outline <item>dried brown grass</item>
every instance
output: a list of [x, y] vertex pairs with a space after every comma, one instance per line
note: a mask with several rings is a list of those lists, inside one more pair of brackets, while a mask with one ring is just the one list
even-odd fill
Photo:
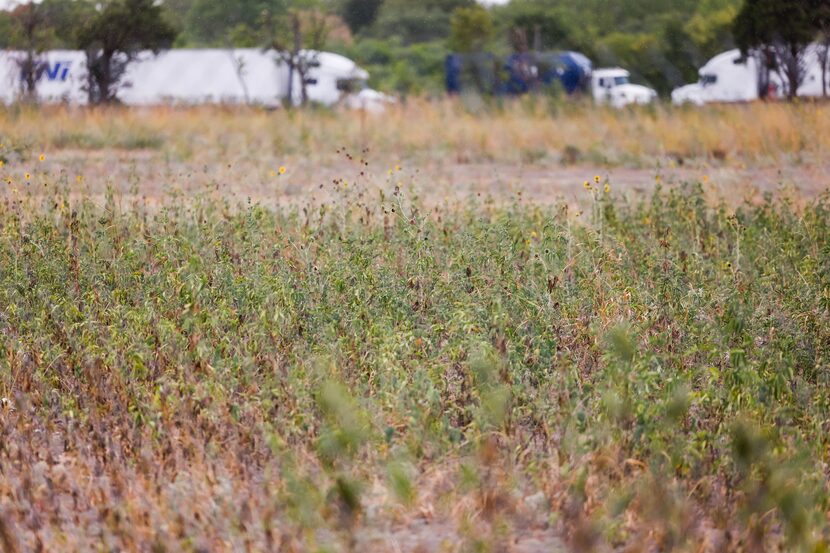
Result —
[[267, 112], [255, 109], [209, 107], [128, 109], [17, 108], [0, 111], [0, 135], [6, 146], [17, 145], [24, 153], [45, 150], [163, 149], [168, 155], [199, 161], [207, 159], [233, 159], [237, 164], [264, 154], [299, 155], [318, 160], [331, 158], [341, 146], [358, 151], [366, 147], [376, 154], [399, 159], [441, 159], [466, 162], [495, 161], [518, 163], [544, 158], [582, 160], [594, 164], [637, 165], [668, 157], [683, 160], [731, 161], [735, 163], [774, 163], [788, 157], [804, 161], [821, 161], [830, 150], [830, 104], [755, 104], [676, 109], [666, 105], [620, 112], [578, 104], [550, 105], [533, 99], [496, 106], [471, 108], [462, 101], [431, 102], [414, 100], [375, 115], [324, 110]]

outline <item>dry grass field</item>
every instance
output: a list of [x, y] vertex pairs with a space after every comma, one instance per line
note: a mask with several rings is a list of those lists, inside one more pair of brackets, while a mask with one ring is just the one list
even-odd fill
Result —
[[[550, 107], [540, 100], [501, 106], [471, 106], [461, 102], [431, 103], [413, 101], [378, 115], [344, 112], [270, 112], [218, 108], [93, 111], [64, 109], [4, 111], [0, 116], [0, 153], [8, 162], [3, 173], [19, 182], [26, 171], [63, 174], [73, 193], [101, 196], [108, 186], [126, 194], [139, 182], [138, 193], [153, 200], [175, 190], [193, 191], [220, 186], [223, 197], [249, 198], [269, 204], [302, 201], [337, 179], [381, 186], [392, 178], [418, 187], [429, 201], [443, 202], [446, 196], [464, 198], [475, 192], [502, 198], [518, 190], [538, 201], [577, 197], [582, 182], [599, 171], [626, 190], [650, 190], [657, 177], [672, 182], [704, 182], [725, 195], [740, 197], [755, 190], [774, 191], [783, 186], [796, 187], [802, 196], [814, 197], [827, 187], [830, 168], [830, 107], [824, 104], [723, 106], [703, 110], [658, 108], [620, 113], [579, 105]], [[390, 176], [388, 170], [401, 166], [402, 174]], [[47, 155], [46, 163], [34, 163], [42, 153]]]
[[819, 104], [610, 111], [529, 100], [507, 105], [411, 102], [378, 115], [321, 111], [283, 112], [215, 108], [130, 110], [10, 109], [0, 112], [0, 542], [1, 551], [493, 551], [828, 551], [830, 539], [830, 106]]

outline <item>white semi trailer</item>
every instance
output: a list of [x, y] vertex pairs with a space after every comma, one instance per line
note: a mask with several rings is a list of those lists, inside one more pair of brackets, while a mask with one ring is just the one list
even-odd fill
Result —
[[[145, 51], [127, 68], [117, 98], [126, 105], [185, 105], [210, 103], [233, 104], [252, 104], [275, 108], [287, 101], [299, 103], [302, 97], [302, 88], [298, 71], [291, 73], [286, 63], [280, 61], [277, 53], [254, 49], [174, 49], [155, 55]], [[338, 104], [375, 109], [390, 101], [388, 97], [364, 89], [369, 74], [346, 57], [329, 52], [303, 52], [302, 56], [310, 65], [306, 77], [306, 92], [310, 101], [329, 106]], [[86, 86], [87, 82], [86, 59], [83, 51], [48, 51], [43, 55], [44, 67], [37, 84], [37, 95], [40, 102], [82, 105], [87, 102]], [[18, 61], [25, 55], [21, 52], [5, 51], [0, 54], [0, 100], [9, 105], [20, 97], [22, 90], [21, 73]]]

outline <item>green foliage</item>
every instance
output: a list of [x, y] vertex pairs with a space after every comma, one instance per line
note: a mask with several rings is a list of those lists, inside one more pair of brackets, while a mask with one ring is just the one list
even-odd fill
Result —
[[191, 0], [184, 17], [185, 33], [196, 44], [202, 45], [225, 46], [229, 45], [250, 46], [247, 38], [257, 34], [263, 22], [263, 14], [274, 16], [284, 13], [288, 6], [286, 0], [245, 0], [241, 2], [229, 2], [221, 0]]
[[380, 38], [395, 37], [400, 40], [406, 45], [418, 42], [426, 42], [445, 39], [449, 36], [451, 28], [450, 21], [452, 12], [459, 7], [475, 7], [475, 0], [427, 0], [416, 2], [412, 2], [408, 0], [385, 0], [380, 9], [377, 20], [371, 31], [372, 36]]
[[349, 47], [340, 50], [370, 72], [370, 85], [379, 89], [393, 91], [403, 94], [426, 93], [443, 94], [444, 61], [447, 51], [444, 45], [439, 42], [422, 43], [406, 46], [395, 40], [364, 39]]
[[130, 54], [143, 49], [156, 51], [169, 45], [175, 39], [175, 32], [163, 18], [161, 8], [149, 0], [117, 0], [107, 4], [77, 32], [77, 45], [82, 49], [98, 49], [106, 52]]
[[93, 3], [82, 0], [43, 0], [39, 6], [50, 29], [51, 39], [49, 48], [73, 49], [76, 45], [77, 34], [87, 21], [95, 16], [95, 7]]
[[353, 33], [357, 33], [371, 26], [376, 20], [384, 0], [344, 0], [340, 9], [341, 16]]
[[329, 381], [324, 384], [318, 393], [318, 404], [325, 418], [327, 427], [323, 431], [320, 438], [319, 448], [322, 458], [332, 465], [339, 460], [353, 457], [365, 440], [368, 426], [347, 388], [334, 382]]
[[548, 50], [572, 47], [574, 43], [574, 39], [566, 26], [563, 22], [560, 10], [553, 8], [547, 8], [537, 4], [521, 3], [502, 14], [502, 26], [514, 29], [520, 29], [524, 33], [532, 47], [538, 46], [540, 50]]
[[739, 47], [745, 52], [750, 49], [783, 41], [788, 47], [803, 48], [815, 38], [817, 30], [814, 22], [812, 0], [745, 0], [734, 24], [734, 34]]
[[729, 0], [703, 0], [698, 6], [691, 18], [684, 23], [684, 32], [700, 50], [702, 56], [708, 59], [732, 44], [732, 24], [738, 12], [738, 6]]
[[450, 22], [451, 28], [449, 40], [449, 48], [454, 51], [467, 53], [472, 52], [482, 51], [495, 32], [492, 18], [489, 12], [480, 6], [460, 7], [453, 12]]
[[[94, 15], [95, 8], [92, 4], [83, 0], [44, 0], [36, 4], [22, 4], [10, 12], [0, 12], [0, 25], [3, 47], [25, 50], [31, 46], [31, 40], [26, 35], [21, 25], [25, 19], [32, 19], [36, 21], [35, 27], [34, 45], [37, 50], [57, 49], [59, 48], [70, 49], [75, 47], [76, 33], [86, 19]], [[33, 19], [30, 15], [31, 11], [36, 15]]]
[[0, 48], [10, 48], [14, 47], [14, 41], [13, 37], [15, 30], [15, 23], [13, 17], [9, 12], [2, 11], [0, 14]]
[[398, 500], [403, 504], [407, 506], [411, 505], [414, 501], [416, 496], [416, 491], [411, 476], [412, 468], [400, 462], [391, 462], [387, 469], [388, 475], [389, 485]]

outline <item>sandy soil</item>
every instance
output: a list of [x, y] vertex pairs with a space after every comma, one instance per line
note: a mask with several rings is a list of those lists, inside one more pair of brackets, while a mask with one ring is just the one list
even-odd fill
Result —
[[[703, 163], [678, 165], [670, 160], [656, 160], [648, 167], [605, 167], [593, 165], [564, 166], [556, 163], [524, 165], [503, 163], [463, 163], [434, 160], [407, 161], [368, 159], [367, 165], [358, 160], [339, 158], [260, 159], [245, 162], [197, 161], [168, 160], [162, 152], [142, 151], [67, 151], [59, 152], [34, 168], [30, 182], [23, 179], [23, 167], [8, 173], [19, 185], [35, 191], [44, 183], [62, 182], [72, 194], [100, 200], [109, 186], [118, 195], [143, 198], [154, 204], [170, 194], [183, 193], [187, 196], [210, 190], [233, 201], [253, 201], [269, 205], [292, 204], [323, 200], [344, 185], [391, 188], [398, 184], [418, 193], [428, 205], [476, 195], [491, 197], [497, 201], [514, 199], [520, 191], [524, 200], [542, 203], [559, 201], [578, 202], [586, 197], [581, 184], [597, 175], [609, 179], [614, 192], [627, 194], [649, 192], [656, 184], [675, 185], [687, 182], [700, 182], [712, 196], [735, 201], [765, 193], [791, 189], [797, 197], [808, 199], [830, 190], [830, 159], [825, 163], [767, 165], [750, 167], [740, 164], [711, 165]], [[279, 175], [279, 166], [286, 167], [286, 174]]]

